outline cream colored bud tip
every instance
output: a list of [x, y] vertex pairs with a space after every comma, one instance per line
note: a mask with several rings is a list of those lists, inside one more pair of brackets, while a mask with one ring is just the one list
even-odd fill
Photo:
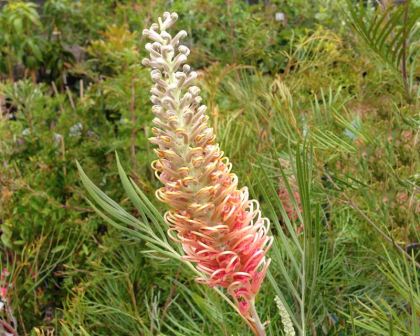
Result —
[[174, 21], [178, 19], [178, 14], [175, 12], [174, 12], [170, 14], [172, 19], [173, 21], [174, 19]]
[[183, 54], [188, 55], [190, 53], [190, 49], [187, 47], [183, 45], [181, 45], [180, 47], [179, 45], [178, 51]]

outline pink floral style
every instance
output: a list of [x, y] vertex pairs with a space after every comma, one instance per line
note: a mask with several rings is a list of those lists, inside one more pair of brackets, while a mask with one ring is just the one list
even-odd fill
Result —
[[7, 277], [10, 275], [7, 269], [5, 268], [4, 268], [1, 273], [0, 276], [0, 298], [2, 301], [6, 301], [7, 297], [8, 287]]
[[219, 286], [225, 288], [235, 301], [242, 315], [251, 320], [254, 301], [265, 275], [270, 262], [266, 257], [267, 251], [271, 245], [272, 237], [268, 236], [269, 220], [261, 216], [258, 200], [250, 200], [247, 188], [238, 189], [238, 177], [230, 171], [233, 167], [216, 142], [213, 129], [208, 126], [208, 118], [205, 106], [201, 104], [200, 89], [192, 84], [198, 75], [186, 63], [189, 50], [186, 46], [180, 44], [180, 40], [186, 36], [186, 31], [181, 31], [172, 37], [167, 31], [177, 19], [176, 13], [165, 13], [161, 19], [142, 33], [154, 42], [145, 45], [151, 56], [143, 60], [143, 64], [152, 68], [151, 76], [154, 83], [151, 99], [155, 116], [152, 142], [158, 146], [156, 152], [159, 159], [152, 164], [158, 179], [165, 185], [156, 192], [158, 199], [169, 205], [170, 209], [164, 216], [170, 227], [168, 234], [182, 245], [187, 260], [191, 261], [203, 275], [197, 280], [210, 286]]
[[9, 271], [5, 267], [0, 274], [0, 335], [18, 335], [16, 330], [17, 326], [17, 321], [13, 313], [12, 308], [10, 304], [10, 294], [8, 290], [11, 286], [10, 279], [8, 279], [10, 275]]
[[295, 206], [293, 203], [292, 196], [290, 195], [288, 190], [283, 186], [281, 186], [278, 191], [279, 198], [282, 203], [286, 213], [288, 217], [291, 221], [297, 221], [299, 217], [299, 212], [297, 211], [301, 211], [301, 203], [300, 196], [299, 192], [292, 189], [292, 194], [294, 199], [296, 203], [296, 206], [298, 210], [296, 210]]
[[2, 300], [5, 300], [7, 296], [7, 287], [0, 287], [0, 296]]

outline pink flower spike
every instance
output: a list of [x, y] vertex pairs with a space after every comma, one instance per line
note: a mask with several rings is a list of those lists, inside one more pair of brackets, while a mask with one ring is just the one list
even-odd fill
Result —
[[272, 237], [268, 236], [269, 220], [261, 216], [258, 200], [250, 200], [247, 188], [238, 189], [238, 177], [231, 172], [232, 165], [216, 143], [213, 129], [209, 127], [206, 106], [201, 104], [200, 89], [192, 84], [198, 76], [186, 63], [189, 50], [186, 46], [180, 45], [180, 41], [187, 35], [183, 30], [173, 38], [167, 31], [177, 20], [177, 13], [166, 13], [149, 29], [145, 29], [143, 34], [153, 42], [145, 45], [151, 56], [143, 60], [143, 64], [151, 68], [151, 75], [154, 85], [151, 91], [152, 110], [155, 116], [152, 143], [158, 146], [155, 151], [159, 159], [152, 164], [156, 176], [164, 186], [156, 192], [157, 198], [168, 205], [170, 209], [165, 215], [165, 220], [169, 226], [168, 235], [181, 244], [188, 260], [194, 263], [203, 276], [196, 280], [211, 287], [217, 286], [225, 288], [232, 297], [239, 311], [252, 327], [256, 335], [265, 335], [264, 328], [257, 317], [254, 305], [255, 297], [259, 291], [270, 261], [266, 258], [266, 254], [272, 243]]

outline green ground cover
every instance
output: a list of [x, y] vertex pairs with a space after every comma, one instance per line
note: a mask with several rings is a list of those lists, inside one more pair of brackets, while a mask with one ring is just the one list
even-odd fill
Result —
[[[160, 185], [149, 164], [156, 158], [148, 139], [152, 134], [149, 70], [140, 64], [146, 53], [141, 32], [166, 10], [179, 13], [177, 28], [188, 31], [189, 64], [199, 72], [199, 84], [218, 140], [240, 180], [260, 202], [263, 214], [271, 219], [274, 244], [269, 255], [272, 260], [270, 272], [257, 299], [257, 309], [267, 325], [267, 335], [285, 335], [281, 316], [274, 297], [278, 296], [288, 312], [297, 335], [420, 335], [420, 300], [419, 271], [420, 257], [419, 129], [420, 125], [420, 1], [383, 1], [373, 7], [368, 1], [272, 0], [250, 5], [246, 1], [180, 0], [82, 1], [48, 0], [41, 5], [18, 1], [2, 1], [0, 12], [0, 237], [0, 288], [0, 335], [8, 330], [5, 322], [22, 335], [250, 335], [248, 327], [214, 290], [194, 282], [194, 273], [180, 262], [155, 250], [138, 234], [143, 227], [166, 231], [162, 217], [166, 208], [155, 199], [154, 192]], [[94, 211], [77, 170], [76, 159], [94, 183], [139, 221], [133, 232], [109, 225]], [[133, 205], [122, 186], [114, 152], [118, 153], [122, 167], [150, 201]], [[275, 21], [276, 13], [284, 13], [285, 21]]]

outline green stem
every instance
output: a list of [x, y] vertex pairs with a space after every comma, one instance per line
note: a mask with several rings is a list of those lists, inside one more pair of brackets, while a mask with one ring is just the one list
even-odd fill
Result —
[[255, 303], [253, 299], [251, 302], [250, 310], [251, 316], [253, 320], [254, 327], [255, 329], [253, 330], [256, 336], [266, 336], [266, 334], [264, 326], [261, 322], [261, 321], [255, 307]]
[[409, 83], [408, 84], [407, 63], [407, 58], [408, 40], [408, 36], [407, 25], [410, 2], [411, 1], [407, 0], [405, 6], [404, 10], [403, 25], [403, 39], [402, 52], [401, 69], [403, 81], [404, 88], [408, 99], [410, 100], [411, 97]]

